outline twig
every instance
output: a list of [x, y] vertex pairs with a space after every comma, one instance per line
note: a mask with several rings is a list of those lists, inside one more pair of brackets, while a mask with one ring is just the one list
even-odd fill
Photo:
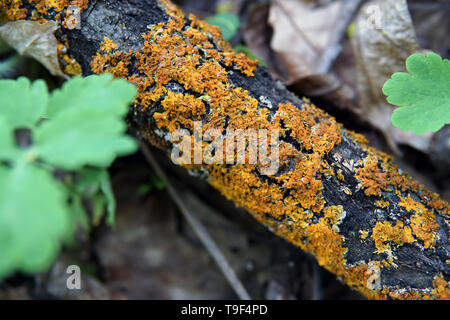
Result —
[[193, 229], [195, 233], [201, 241], [209, 253], [214, 259], [239, 298], [243, 300], [251, 300], [250, 296], [238, 278], [225, 257], [220, 250], [203, 225], [194, 215], [185, 204], [179, 195], [177, 190], [173, 186], [170, 180], [159, 165], [158, 163], [145, 143], [139, 139], [140, 147], [146, 159], [155, 171], [156, 173], [165, 184], [172, 198], [175, 202], [181, 212]]

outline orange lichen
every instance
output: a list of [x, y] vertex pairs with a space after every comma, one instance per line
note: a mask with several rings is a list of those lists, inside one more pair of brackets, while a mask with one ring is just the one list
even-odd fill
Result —
[[55, 9], [56, 12], [60, 12], [66, 9], [70, 6], [74, 6], [78, 7], [82, 11], [86, 9], [89, 2], [89, 0], [28, 0], [29, 3], [34, 3], [35, 5], [36, 10], [40, 13], [44, 15], [47, 14], [47, 10], [51, 9]]
[[327, 225], [332, 226], [333, 230], [338, 231], [338, 225], [343, 218], [345, 217], [343, 214], [343, 207], [340, 205], [336, 206], [333, 206], [327, 207], [323, 209], [323, 218], [321, 218]]
[[420, 194], [419, 194], [422, 201], [426, 201], [430, 207], [438, 211], [440, 211], [444, 214], [448, 216], [450, 215], [450, 207], [448, 203], [444, 200], [440, 199], [438, 194], [432, 192], [424, 188], [422, 188]]
[[428, 249], [433, 248], [438, 237], [437, 231], [439, 227], [436, 221], [435, 216], [431, 211], [426, 208], [423, 204], [415, 200], [410, 196], [406, 197], [400, 197], [399, 205], [404, 207], [408, 211], [414, 211], [415, 213], [411, 218], [411, 227], [414, 235], [420, 239], [424, 242], [424, 247]]
[[[18, 0], [0, 0], [0, 6], [2, 9], [0, 17], [0, 22], [3, 23], [7, 21], [15, 21], [27, 18], [27, 16], [31, 13], [29, 19], [34, 21], [43, 22], [47, 22], [46, 18], [49, 10], [53, 10], [55, 14], [53, 15], [52, 20], [61, 23], [65, 28], [66, 14], [65, 10], [72, 6], [80, 9], [80, 12], [87, 8], [89, 0], [26, 0], [22, 1]], [[24, 3], [26, 3], [32, 6], [31, 12], [25, 8]]]
[[442, 274], [441, 274], [433, 280], [433, 288], [432, 292], [434, 297], [441, 300], [450, 300], [450, 286], [449, 282], [445, 280]]
[[192, 120], [200, 120], [205, 111], [205, 107], [203, 103], [192, 95], [179, 93], [173, 93], [172, 91], [168, 91], [167, 96], [162, 100], [161, 104], [164, 108], [165, 111], [161, 113], [155, 113], [154, 116], [158, 128], [163, 128], [171, 132], [182, 128], [193, 129]]
[[344, 274], [345, 263], [343, 258], [345, 253], [348, 250], [343, 248], [342, 241], [343, 241], [342, 237], [327, 224], [322, 220], [318, 223], [309, 225], [306, 229], [306, 233], [308, 234], [308, 240], [306, 244], [306, 249], [317, 257], [319, 265], [324, 267], [336, 274]]
[[118, 45], [113, 42], [114, 41], [106, 37], [104, 37], [104, 41], [100, 44], [100, 50], [104, 51], [107, 53], [109, 53], [115, 49], [119, 48], [118, 47]]
[[329, 164], [329, 163], [325, 160], [321, 162], [320, 172], [326, 176], [334, 176], [335, 174], [335, 173]]
[[[382, 208], [388, 208], [389, 202], [382, 198], [382, 192], [395, 192], [400, 199], [400, 205], [415, 214], [393, 225], [386, 221], [378, 221], [372, 230], [360, 230], [360, 237], [365, 242], [374, 240], [378, 252], [385, 252], [397, 246], [414, 242], [414, 236], [423, 241], [425, 248], [432, 249], [437, 239], [438, 226], [433, 211], [448, 212], [448, 204], [415, 182], [392, 163], [392, 157], [368, 146], [368, 140], [363, 136], [342, 128], [333, 118], [311, 104], [307, 99], [299, 107], [290, 102], [279, 103], [270, 114], [247, 90], [233, 86], [228, 75], [237, 71], [250, 78], [257, 72], [257, 63], [241, 53], [235, 53], [221, 35], [220, 29], [190, 15], [186, 17], [171, 1], [159, 0], [161, 7], [170, 17], [167, 22], [148, 26], [149, 31], [142, 35], [143, 45], [138, 51], [122, 52], [112, 40], [105, 38], [91, 62], [92, 71], [96, 73], [110, 72], [137, 85], [139, 93], [135, 102], [138, 111], [151, 116], [157, 128], [143, 127], [139, 130], [152, 144], [163, 149], [170, 149], [170, 143], [156, 134], [162, 132], [171, 133], [181, 128], [193, 131], [195, 121], [202, 120], [201, 133], [216, 128], [221, 132], [227, 129], [280, 130], [279, 148], [280, 174], [263, 176], [259, 173], [265, 164], [186, 164], [187, 169], [202, 169], [207, 175], [209, 183], [227, 197], [253, 214], [257, 220], [273, 229], [275, 233], [317, 257], [319, 264], [334, 273], [349, 285], [374, 298], [449, 298], [449, 285], [442, 276], [435, 278], [432, 294], [422, 290], [371, 287], [368, 283], [379, 276], [379, 269], [390, 265], [391, 261], [381, 260], [367, 261], [356, 266], [347, 265], [345, 237], [339, 233], [339, 224], [346, 214], [342, 206], [326, 202], [323, 182], [336, 172], [338, 180], [345, 181], [341, 168], [333, 168], [334, 163], [328, 157], [333, 148], [341, 142], [342, 134], [346, 135], [366, 153], [355, 173], [367, 196], [377, 196], [373, 203]], [[28, 0], [33, 8], [29, 13], [21, 1], [1, 0], [3, 11], [2, 21], [28, 18], [32, 20], [43, 22], [50, 9], [56, 13], [52, 19], [67, 28], [67, 9], [72, 5], [87, 9], [88, 0], [60, 1]], [[79, 73], [79, 65], [64, 52], [68, 45], [59, 43], [58, 53], [66, 65], [66, 73]], [[404, 197], [407, 190], [416, 193], [421, 200]], [[345, 186], [343, 192], [349, 196], [353, 192]], [[152, 108], [157, 101], [159, 108]]]
[[318, 117], [322, 120], [319, 125], [316, 125], [312, 134], [313, 151], [318, 154], [322, 156], [326, 155], [332, 150], [334, 146], [340, 143], [341, 139], [341, 135], [339, 130], [339, 126], [336, 121], [332, 118], [323, 116], [319, 114]]
[[340, 179], [338, 180], [345, 181], [345, 178], [343, 174], [342, 173], [342, 169], [338, 169], [337, 172], [337, 177]]
[[385, 208], [389, 206], [390, 204], [390, 202], [385, 200], [377, 200], [376, 202], [375, 200], [375, 205], [381, 208]]
[[356, 172], [355, 177], [360, 180], [362, 185], [364, 188], [364, 193], [369, 196], [372, 195], [378, 196], [381, 194], [381, 190], [387, 186], [387, 175], [384, 171], [383, 173], [378, 166], [378, 158], [372, 155], [368, 155], [364, 160], [364, 164], [363, 167], [356, 169], [355, 172]]
[[117, 77], [127, 77], [129, 73], [129, 69], [128, 68], [131, 63], [130, 58], [132, 54], [131, 49], [128, 53], [120, 52], [122, 51], [115, 52], [111, 54], [102, 54], [98, 53], [91, 62], [91, 67], [93, 72], [98, 73], [110, 73]]
[[369, 235], [369, 231], [365, 230], [359, 230], [361, 240], [362, 239], [366, 239]]
[[392, 163], [393, 159], [390, 155], [364, 144], [360, 144], [363, 150], [367, 151], [367, 155], [363, 162], [363, 167], [357, 168], [355, 177], [360, 181], [366, 195], [372, 195], [379, 196], [382, 190], [398, 190], [404, 192], [408, 190], [415, 192], [419, 191], [420, 187], [406, 172], [402, 172], [397, 166]]
[[[192, 15], [186, 16], [170, 2], [161, 0], [160, 3], [170, 18], [167, 22], [148, 26], [148, 32], [142, 35], [143, 44], [139, 50], [125, 53], [110, 42], [102, 42], [90, 65], [95, 73], [110, 72], [127, 79], [138, 87], [138, 95], [135, 102], [138, 112], [150, 116], [155, 125], [154, 132], [147, 127], [140, 128], [144, 135], [154, 145], [167, 149], [169, 142], [157, 136], [169, 137], [178, 129], [185, 129], [192, 134], [196, 121], [201, 121], [200, 135], [210, 129], [216, 129], [223, 134], [225, 156], [229, 155], [228, 143], [231, 138], [226, 135], [228, 129], [280, 131], [279, 158], [280, 172], [263, 176], [260, 171], [266, 166], [262, 162], [227, 165], [221, 163], [191, 162], [183, 165], [188, 169], [199, 170], [206, 175], [209, 183], [237, 205], [246, 208], [259, 221], [268, 226], [277, 234], [305, 250], [313, 253], [321, 265], [370, 297], [385, 298], [398, 291], [387, 289], [373, 289], [366, 281], [374, 277], [373, 266], [380, 268], [389, 266], [392, 261], [380, 260], [368, 261], [357, 266], [348, 266], [346, 260], [345, 237], [339, 233], [339, 225], [345, 214], [342, 205], [327, 202], [324, 196], [324, 182], [336, 173], [339, 180], [344, 181], [342, 169], [334, 167], [329, 155], [346, 133], [367, 154], [354, 173], [366, 194], [381, 197], [382, 192], [418, 190], [419, 186], [394, 166], [391, 157], [368, 146], [365, 137], [344, 129], [330, 116], [307, 101], [298, 106], [290, 102], [279, 103], [272, 111], [261, 107], [261, 103], [246, 90], [235, 86], [229, 81], [229, 75], [236, 70], [249, 77], [255, 75], [257, 62], [249, 59], [244, 55], [234, 53], [228, 43], [224, 41], [217, 27], [211, 26]], [[405, 224], [399, 221], [394, 226], [387, 222], [378, 222], [373, 230], [361, 231], [361, 238], [365, 242], [374, 240], [380, 251], [414, 241], [413, 235], [421, 239], [425, 236], [415, 230], [417, 222], [412, 220], [409, 227], [405, 219]], [[378, 206], [386, 208], [390, 203], [382, 199], [372, 199], [379, 200]], [[353, 191], [344, 186], [343, 192], [349, 196]], [[189, 141], [191, 145], [198, 142], [193, 134]], [[202, 148], [212, 142], [200, 141]], [[187, 158], [196, 159], [192, 151]], [[438, 201], [434, 201], [436, 207], [441, 205]]]
[[18, 0], [1, 0], [0, 2], [0, 6], [2, 9], [0, 12], [0, 23], [4, 23], [8, 21], [14, 21], [26, 18], [28, 13], [27, 9], [23, 8], [23, 4], [22, 1]]
[[62, 56], [66, 64], [64, 67], [64, 72], [69, 75], [72, 76], [77, 76], [82, 74], [82, 69], [75, 59], [70, 58], [67, 54], [65, 54]]
[[355, 132], [351, 130], [346, 129], [347, 134], [351, 137], [353, 141], [361, 145], [369, 146], [369, 142], [365, 136], [361, 134]]
[[398, 220], [394, 227], [390, 222], [384, 221], [382, 222], [377, 222], [375, 226], [372, 231], [372, 238], [374, 241], [377, 249], [377, 253], [387, 252], [390, 251], [390, 246], [387, 242], [394, 243], [398, 245], [402, 245], [406, 243], [410, 243], [415, 242], [411, 232], [411, 229], [403, 224], [404, 223]]

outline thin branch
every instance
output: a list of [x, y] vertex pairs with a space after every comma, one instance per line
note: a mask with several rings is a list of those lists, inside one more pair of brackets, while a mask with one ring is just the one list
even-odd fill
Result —
[[152, 154], [150, 150], [144, 142], [140, 139], [140, 147], [146, 159], [156, 173], [165, 184], [168, 190], [170, 195], [185, 218], [191, 226], [195, 233], [201, 241], [210, 255], [211, 255], [235, 292], [241, 300], [251, 300], [251, 298], [225, 257], [220, 250], [204, 226], [191, 210], [187, 207], [169, 178], [162, 169]]

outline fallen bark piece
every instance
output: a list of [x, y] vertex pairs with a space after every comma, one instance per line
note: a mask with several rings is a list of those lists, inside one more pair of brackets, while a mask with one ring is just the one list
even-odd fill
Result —
[[[427, 190], [394, 165], [390, 156], [371, 147], [363, 136], [345, 129], [330, 116], [304, 99], [300, 100], [243, 54], [235, 53], [221, 37], [219, 29], [182, 12], [170, 2], [161, 0], [133, 1], [60, 1], [50, 4], [43, 1], [8, 1], [2, 1], [3, 20], [27, 19], [43, 22], [50, 20], [58, 23], [57, 37], [61, 63], [75, 59], [84, 75], [108, 72], [136, 84], [140, 92], [130, 115], [133, 126], [147, 141], [171, 155], [179, 146], [178, 142], [195, 143], [192, 152], [186, 152], [177, 159], [186, 169], [204, 179], [237, 205], [246, 208], [255, 218], [281, 237], [314, 255], [320, 265], [332, 272], [345, 283], [372, 298], [425, 299], [450, 299], [449, 205], [435, 194]], [[230, 143], [236, 137], [230, 134], [232, 129], [237, 136], [250, 135], [243, 149], [248, 152], [241, 158], [236, 158]], [[67, 26], [66, 19], [67, 8], [74, 5], [80, 6], [79, 27]], [[265, 148], [269, 150], [262, 161], [251, 163], [253, 151]], [[263, 140], [261, 134], [253, 145], [251, 133], [279, 132]], [[219, 164], [218, 156], [231, 161]], [[209, 133], [212, 139], [199, 139]]]

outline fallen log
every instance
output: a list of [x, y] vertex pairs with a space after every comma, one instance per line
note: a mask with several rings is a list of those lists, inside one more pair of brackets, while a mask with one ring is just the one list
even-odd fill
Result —
[[[193, 174], [205, 179], [225, 196], [244, 208], [276, 234], [315, 256], [319, 264], [333, 273], [345, 283], [372, 298], [421, 299], [450, 299], [449, 205], [393, 164], [392, 157], [371, 147], [363, 136], [345, 129], [332, 117], [305, 99], [299, 99], [242, 53], [235, 53], [222, 38], [218, 28], [211, 26], [191, 15], [186, 15], [168, 1], [162, 0], [132, 1], [96, 1], [80, 0], [50, 1], [31, 0], [23, 1], [3, 0], [1, 4], [1, 22], [27, 20], [41, 23], [52, 21], [57, 24], [58, 57], [63, 71], [69, 75], [101, 73], [108, 72], [136, 84], [139, 92], [130, 114], [131, 126], [148, 142], [164, 151]], [[234, 138], [246, 136], [242, 148], [246, 153], [240, 158], [235, 156]], [[257, 160], [252, 156], [259, 153]]]

